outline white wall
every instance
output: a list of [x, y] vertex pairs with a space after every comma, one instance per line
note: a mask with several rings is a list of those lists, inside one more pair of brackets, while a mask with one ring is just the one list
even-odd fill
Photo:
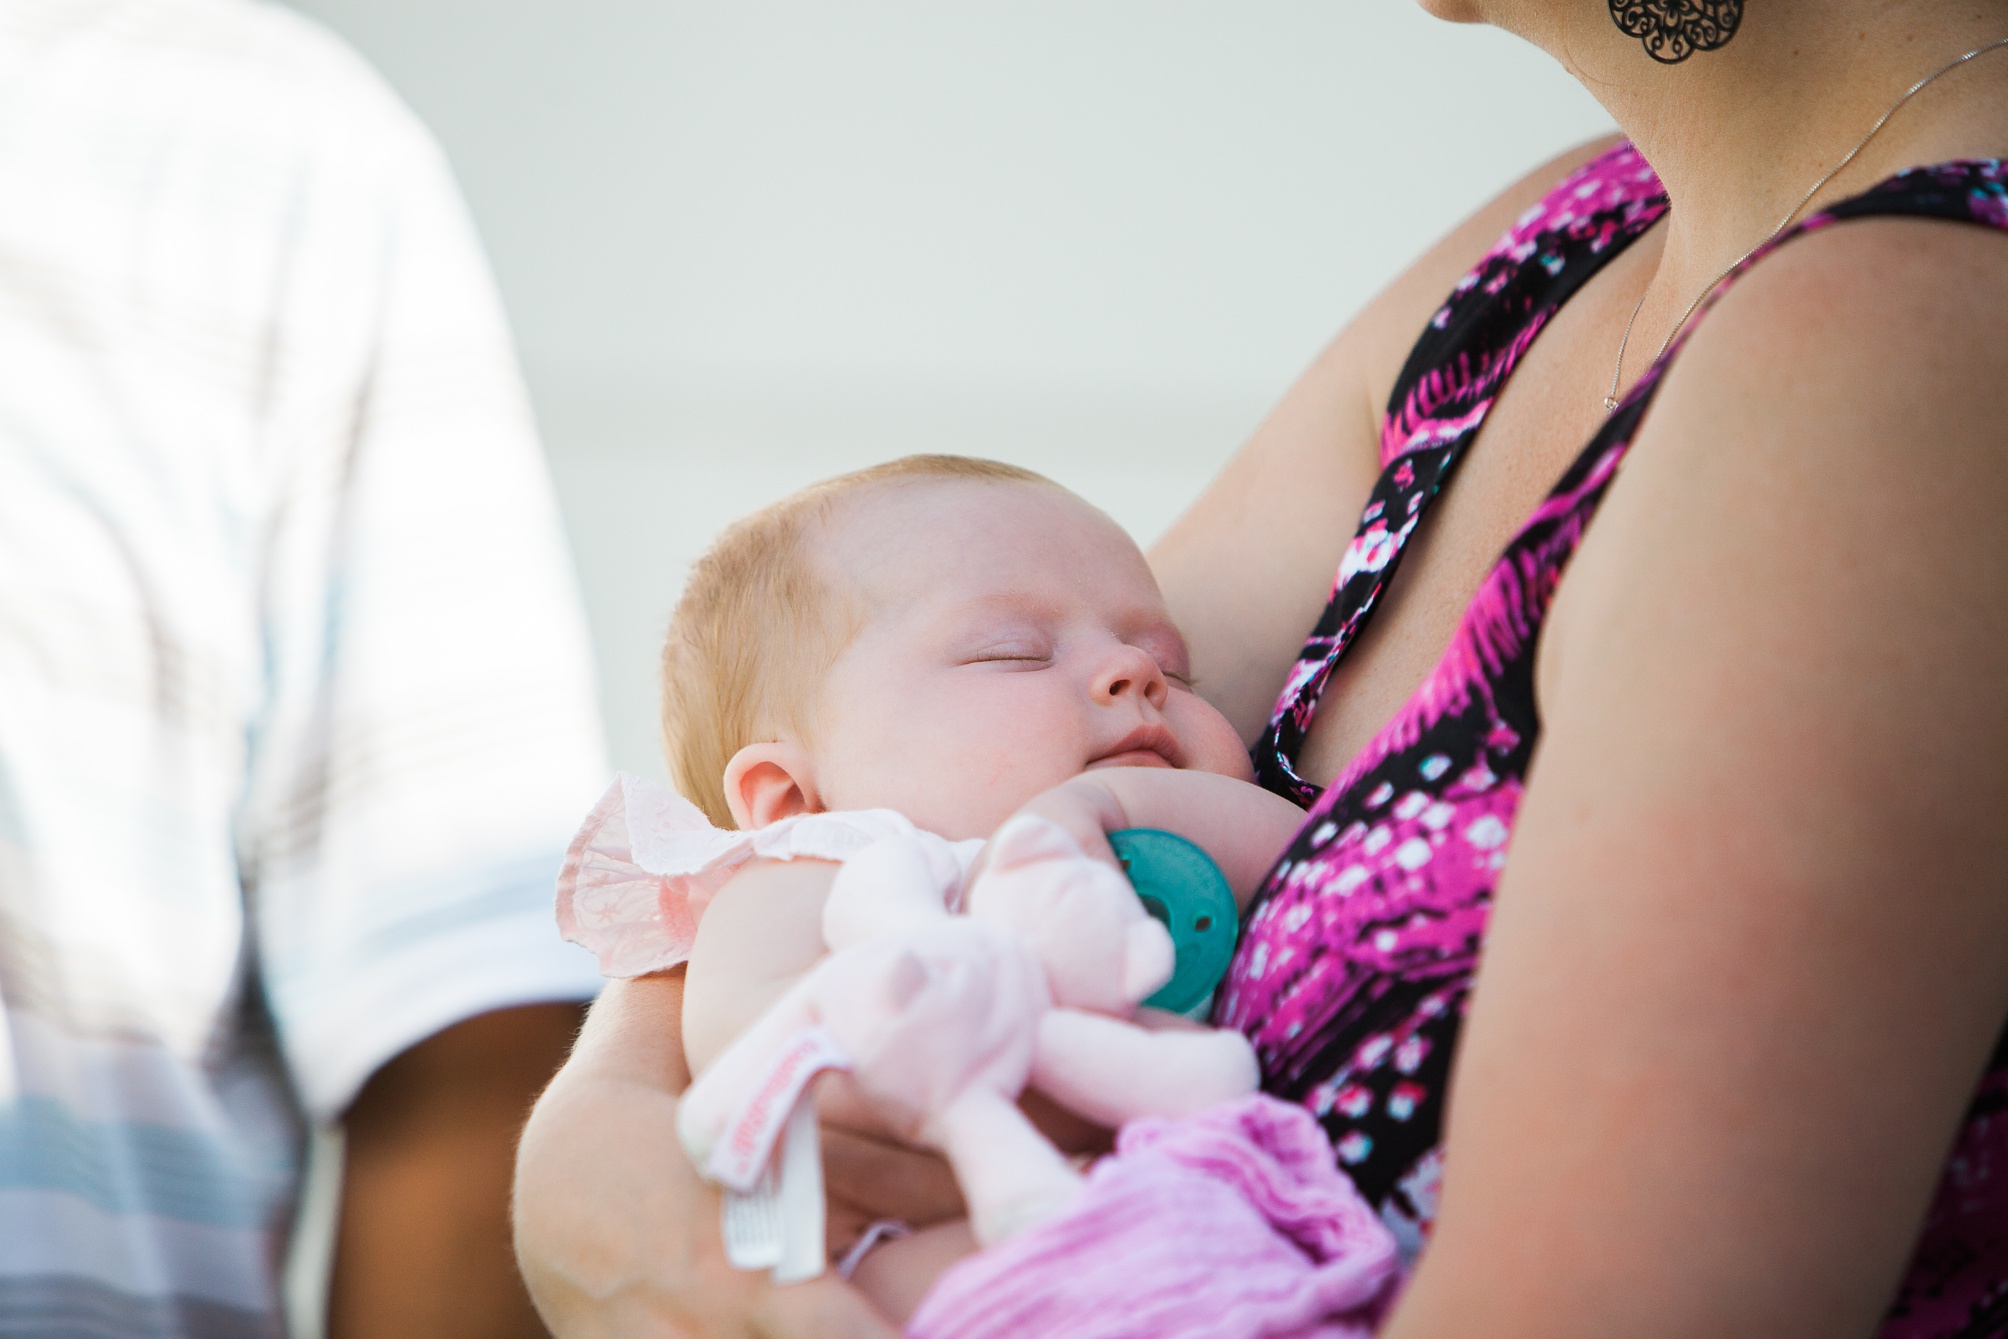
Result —
[[1315, 351], [1402, 262], [1498, 187], [1551, 153], [1608, 127], [1601, 110], [1544, 57], [1495, 32], [1442, 26], [1397, 0], [298, 0], [372, 57], [447, 144], [496, 263], [546, 432], [594, 623], [615, 761], [657, 776], [651, 661], [685, 566], [723, 522], [817, 476], [917, 449], [956, 450], [1012, 458], [1076, 486], [1147, 541], [1177, 513]]

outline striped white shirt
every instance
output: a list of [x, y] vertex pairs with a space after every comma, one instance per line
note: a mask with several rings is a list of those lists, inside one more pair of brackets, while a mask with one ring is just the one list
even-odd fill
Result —
[[227, 1338], [280, 1332], [275, 1273], [297, 1181], [301, 1117], [334, 1118], [381, 1063], [443, 1026], [497, 1006], [589, 996], [598, 980], [590, 958], [555, 936], [551, 884], [573, 824], [605, 782], [584, 632], [544, 467], [490, 276], [440, 151], [361, 61], [300, 16], [249, 0], [0, 0], [0, 1002], [0, 1334]]

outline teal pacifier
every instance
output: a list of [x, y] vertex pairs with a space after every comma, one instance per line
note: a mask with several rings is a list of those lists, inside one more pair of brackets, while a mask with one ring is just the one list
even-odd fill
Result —
[[1150, 1007], [1190, 1016], [1203, 1015], [1232, 957], [1239, 935], [1238, 909], [1226, 878], [1211, 858], [1198, 846], [1175, 833], [1149, 828], [1131, 828], [1108, 833], [1108, 841], [1147, 912], [1167, 927], [1176, 952], [1172, 979], [1142, 1003]]

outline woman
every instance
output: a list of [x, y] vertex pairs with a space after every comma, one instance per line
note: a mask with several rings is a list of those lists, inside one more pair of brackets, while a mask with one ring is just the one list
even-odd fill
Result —
[[[2008, 573], [1991, 540], [2008, 500], [2008, 203], [2008, 141], [2007, 2], [1992, 0], [1710, 0], [1437, 0], [1444, 17], [1497, 23], [1545, 47], [1606, 103], [1630, 144], [1591, 146], [1534, 174], [1434, 248], [1340, 336], [1155, 555], [1210, 692], [1254, 741], [1263, 779], [1311, 810], [1246, 935], [1221, 1008], [1257, 1041], [1269, 1087], [1318, 1111], [1359, 1184], [1427, 1253], [1385, 1332], [1398, 1339], [1462, 1336], [1987, 1336], [2008, 1330], [2008, 1077], [1995, 1064], [2008, 995]], [[519, 1184], [519, 1248], [538, 1301], [563, 1333], [883, 1334], [838, 1284], [772, 1292], [718, 1261], [711, 1204], [672, 1156], [674, 980], [611, 991], [526, 1134]], [[890, 1152], [849, 1144], [831, 1165], [874, 1209], [923, 1205], [927, 1175]]]

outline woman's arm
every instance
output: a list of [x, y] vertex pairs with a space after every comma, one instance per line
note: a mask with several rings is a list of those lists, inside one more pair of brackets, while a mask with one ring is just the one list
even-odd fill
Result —
[[677, 1143], [676, 1096], [689, 1082], [679, 1039], [683, 978], [680, 973], [610, 983], [592, 1008], [571, 1057], [535, 1106], [519, 1147], [514, 1209], [517, 1256], [538, 1311], [555, 1334], [564, 1337], [695, 1333], [722, 1336], [759, 1335], [757, 1278], [730, 1269], [717, 1236], [717, 1196], [698, 1181]]
[[[679, 1041], [684, 978], [678, 973], [610, 983], [594, 1006], [568, 1063], [539, 1099], [519, 1145], [514, 1202], [517, 1259], [541, 1316], [560, 1339], [671, 1336], [722, 1339], [892, 1339], [893, 1333], [855, 1292], [829, 1275], [807, 1283], [775, 1288], [763, 1274], [736, 1271], [725, 1260], [718, 1230], [719, 1195], [696, 1176], [677, 1141], [676, 1097], [689, 1083]], [[824, 1157], [833, 1195], [861, 1186], [864, 1193], [832, 1216], [833, 1235], [843, 1221], [902, 1215], [921, 1223], [960, 1212], [953, 1184], [939, 1161], [863, 1138], [826, 1131]]]
[[1558, 179], [1611, 144], [1608, 139], [1573, 149], [1533, 171], [1457, 227], [1358, 314], [1321, 354], [1197, 501], [1152, 549], [1151, 559], [1173, 616], [1192, 646], [1197, 686], [1251, 744], [1261, 731], [1289, 668], [1330, 594], [1334, 573], [1380, 470], [1379, 433], [1385, 402], [1414, 341], [1455, 284], [1525, 209], [1542, 198]]
[[1898, 1282], [1952, 1139], [2008, 1012], [2008, 581], [2000, 540], [2007, 511], [2008, 240], [1978, 228], [1880, 220], [1845, 224], [1792, 244], [1736, 287], [1694, 335], [1562, 586], [1539, 666], [1544, 732], [1494, 915], [1451, 1090], [1444, 1196], [1431, 1248], [1387, 1333], [1392, 1338], [1848, 1339], [1872, 1334]]

